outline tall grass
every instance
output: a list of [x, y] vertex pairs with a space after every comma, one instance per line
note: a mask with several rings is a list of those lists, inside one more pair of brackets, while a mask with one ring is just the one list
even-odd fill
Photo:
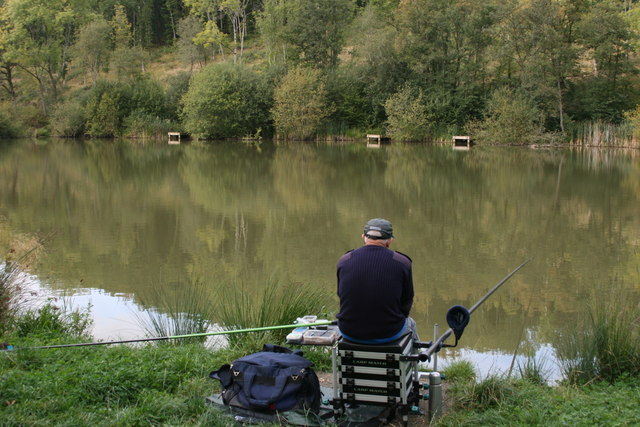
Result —
[[51, 298], [41, 307], [29, 309], [21, 313], [13, 322], [13, 334], [17, 337], [35, 337], [48, 339], [48, 340], [61, 337], [78, 338], [85, 338], [89, 337], [90, 328], [92, 324], [92, 319], [90, 313], [90, 305], [85, 309], [72, 309], [65, 298]]
[[597, 300], [588, 310], [583, 319], [577, 323], [577, 328], [564, 331], [556, 347], [565, 379], [572, 384], [584, 384], [597, 380], [604, 380], [612, 382], [623, 376], [640, 376], [640, 304], [637, 298], [619, 293], [613, 293], [614, 297]]
[[517, 362], [517, 369], [520, 378], [531, 383], [539, 385], [546, 385], [548, 382], [548, 371], [544, 361], [536, 358], [534, 354], [529, 354], [524, 359]]
[[[153, 304], [159, 308], [146, 311], [144, 315], [138, 316], [138, 321], [149, 336], [154, 337], [195, 334], [207, 332], [213, 324], [212, 320], [215, 310], [207, 287], [201, 281], [196, 281], [183, 285], [172, 287], [173, 291], [165, 292], [156, 291], [153, 295], [152, 301], [142, 301], [147, 305]], [[205, 337], [199, 337], [194, 339], [204, 343]]]
[[42, 250], [44, 241], [50, 238], [48, 237], [41, 239], [36, 238], [16, 240], [5, 257], [4, 261], [0, 260], [0, 333], [4, 332], [11, 325], [11, 321], [15, 318], [19, 310], [25, 302], [25, 287], [28, 281], [28, 276], [25, 271], [30, 264], [35, 260]]
[[458, 360], [448, 364], [442, 371], [442, 375], [443, 373], [448, 381], [457, 382], [475, 382], [476, 377], [476, 373], [472, 363], [467, 360]]
[[595, 147], [625, 147], [640, 148], [640, 141], [636, 138], [633, 125], [627, 121], [617, 124], [598, 121], [592, 122], [584, 122], [572, 123], [567, 129], [571, 145], [577, 145]]
[[[221, 288], [218, 299], [217, 316], [222, 326], [228, 329], [238, 329], [279, 325], [292, 323], [296, 318], [312, 314], [321, 315], [325, 309], [328, 298], [326, 292], [313, 288], [308, 285], [297, 283], [281, 284], [275, 278], [270, 278], [260, 292], [253, 292], [243, 286], [228, 286]], [[230, 345], [240, 345], [250, 348], [259, 348], [266, 342], [281, 343], [290, 330], [275, 330], [228, 336]]]

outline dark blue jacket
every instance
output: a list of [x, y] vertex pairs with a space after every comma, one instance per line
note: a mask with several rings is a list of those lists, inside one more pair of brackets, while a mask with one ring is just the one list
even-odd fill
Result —
[[337, 316], [340, 330], [345, 334], [351, 337], [365, 340], [392, 337], [402, 329], [411, 309], [414, 293], [412, 278], [412, 263], [410, 258], [398, 252], [377, 245], [365, 245], [358, 249], [345, 253], [339, 260], [337, 265], [338, 295], [340, 299], [340, 310]]

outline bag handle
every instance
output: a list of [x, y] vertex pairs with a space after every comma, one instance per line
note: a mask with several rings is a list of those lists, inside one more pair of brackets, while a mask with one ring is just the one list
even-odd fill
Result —
[[267, 408], [276, 399], [280, 398], [288, 380], [289, 376], [281, 376], [275, 377], [275, 386], [272, 393], [273, 398], [267, 399], [257, 399], [252, 394], [252, 387], [256, 374], [252, 372], [250, 373], [244, 373], [244, 386], [243, 388], [246, 399], [252, 405]]

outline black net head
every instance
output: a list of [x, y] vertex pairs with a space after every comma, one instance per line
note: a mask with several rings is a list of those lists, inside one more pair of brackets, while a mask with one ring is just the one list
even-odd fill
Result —
[[450, 308], [447, 313], [446, 317], [447, 323], [454, 332], [457, 341], [461, 337], [465, 328], [468, 324], [470, 320], [470, 313], [465, 307], [460, 305], [457, 305]]

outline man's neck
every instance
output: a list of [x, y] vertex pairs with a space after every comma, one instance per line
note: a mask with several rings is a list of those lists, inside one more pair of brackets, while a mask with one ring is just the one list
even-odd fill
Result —
[[365, 246], [378, 246], [388, 248], [389, 246], [389, 242], [384, 240], [379, 240], [367, 239], [366, 243], [365, 241]]

